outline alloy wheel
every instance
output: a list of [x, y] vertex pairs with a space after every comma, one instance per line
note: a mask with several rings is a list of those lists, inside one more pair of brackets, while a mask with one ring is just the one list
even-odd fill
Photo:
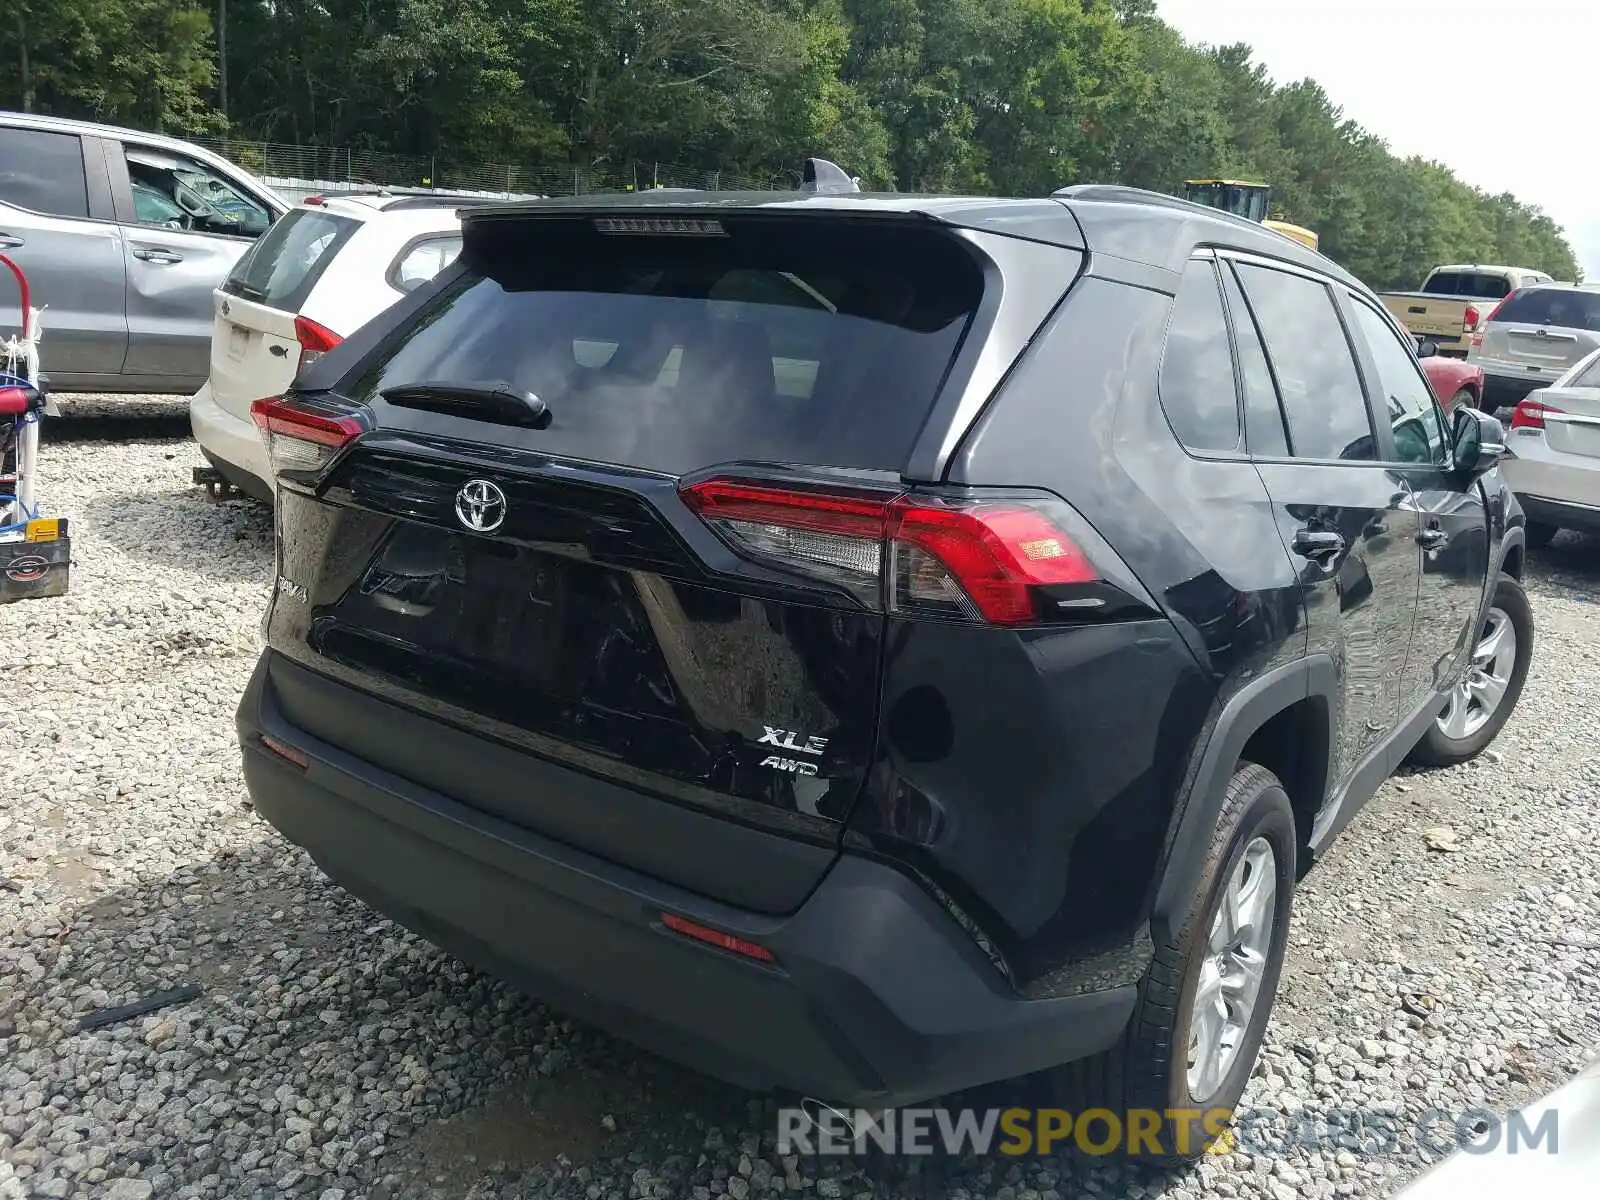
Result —
[[1276, 907], [1277, 867], [1275, 850], [1265, 837], [1253, 838], [1221, 890], [1213, 917], [1192, 1009], [1187, 1079], [1190, 1095], [1196, 1103], [1203, 1103], [1217, 1093], [1232, 1067], [1258, 1005], [1272, 941]]
[[1437, 719], [1439, 730], [1448, 738], [1459, 741], [1472, 737], [1494, 716], [1509, 686], [1517, 659], [1517, 634], [1508, 614], [1499, 608], [1492, 608], [1481, 636], [1473, 651], [1470, 665], [1462, 680], [1451, 689], [1447, 706]]

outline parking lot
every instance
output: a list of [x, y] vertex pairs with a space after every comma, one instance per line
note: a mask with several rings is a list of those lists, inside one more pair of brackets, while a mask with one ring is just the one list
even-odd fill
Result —
[[[340, 892], [250, 812], [238, 767], [233, 710], [258, 652], [260, 618], [271, 575], [271, 515], [249, 503], [210, 504], [189, 479], [199, 458], [179, 399], [62, 397], [65, 417], [48, 430], [40, 494], [48, 510], [73, 519], [72, 593], [0, 610], [0, 1197], [510, 1197], [552, 1195], [601, 1200], [810, 1192], [820, 1197], [937, 1196], [1040, 1200], [1077, 1196], [1386, 1196], [1435, 1156], [1406, 1136], [1381, 1154], [1355, 1138], [1268, 1155], [1242, 1149], [1170, 1179], [1088, 1155], [1035, 1161], [808, 1162], [775, 1157], [772, 1107], [599, 1035], [450, 959]], [[1533, 673], [1518, 711], [1492, 751], [1468, 767], [1393, 779], [1300, 890], [1282, 991], [1246, 1106], [1285, 1113], [1392, 1112], [1400, 1129], [1425, 1110], [1507, 1109], [1557, 1084], [1600, 1046], [1600, 748], [1600, 541], [1564, 535], [1534, 558], [1528, 575], [1539, 631]], [[81, 1015], [194, 982], [199, 999], [95, 1031], [76, 1032]]]

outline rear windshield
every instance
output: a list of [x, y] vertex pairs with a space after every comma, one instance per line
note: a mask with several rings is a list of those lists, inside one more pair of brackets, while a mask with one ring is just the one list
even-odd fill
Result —
[[361, 226], [359, 221], [308, 208], [294, 209], [272, 225], [241, 258], [223, 285], [224, 291], [288, 312], [298, 311], [337, 252]]
[[903, 467], [982, 294], [982, 275], [959, 242], [937, 231], [871, 222], [751, 219], [724, 224], [719, 235], [678, 236], [600, 231], [590, 218], [499, 219], [468, 238], [462, 269], [347, 391], [368, 403], [395, 385], [428, 382], [504, 383], [544, 399], [553, 418], [548, 429], [499, 433], [547, 452], [677, 474], [735, 459], [887, 470]]
[[1505, 297], [1511, 290], [1509, 281], [1505, 276], [1472, 272], [1434, 272], [1426, 282], [1422, 291], [1427, 294], [1499, 299]]
[[1536, 288], [1519, 291], [1495, 313], [1494, 322], [1542, 325], [1585, 330], [1600, 330], [1600, 293], [1553, 288]]

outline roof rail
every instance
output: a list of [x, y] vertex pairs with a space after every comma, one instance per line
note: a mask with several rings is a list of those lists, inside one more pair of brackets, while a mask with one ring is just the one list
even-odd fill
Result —
[[1061, 188], [1051, 194], [1055, 198], [1127, 203], [1134, 203], [1204, 214], [1259, 230], [1263, 227], [1258, 223], [1225, 211], [1164, 193], [1124, 185], [1108, 184], [1080, 184]]
[[443, 193], [429, 193], [425, 194], [403, 194], [384, 207], [384, 211], [389, 212], [403, 210], [442, 207], [466, 207], [497, 202], [506, 203], [505, 198]]

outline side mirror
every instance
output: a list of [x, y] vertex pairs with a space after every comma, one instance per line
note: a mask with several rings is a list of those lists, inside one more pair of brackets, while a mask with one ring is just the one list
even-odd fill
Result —
[[1452, 432], [1452, 452], [1456, 470], [1472, 477], [1481, 476], [1494, 468], [1506, 452], [1504, 429], [1499, 420], [1476, 409], [1463, 407], [1454, 410]]
[[1424, 338], [1419, 340], [1417, 348], [1417, 355], [1420, 360], [1437, 356], [1440, 352], [1438, 343], [1432, 339]]

